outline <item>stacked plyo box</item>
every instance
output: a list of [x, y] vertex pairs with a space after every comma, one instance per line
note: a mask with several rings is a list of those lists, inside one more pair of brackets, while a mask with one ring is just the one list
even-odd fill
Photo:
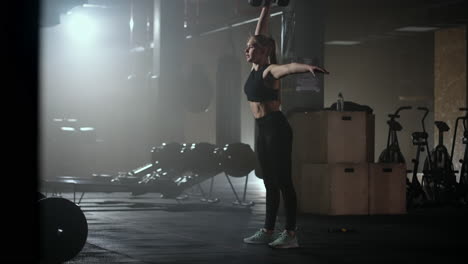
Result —
[[369, 163], [369, 214], [375, 215], [376, 214], [402, 214], [406, 213], [406, 164], [402, 163]]
[[369, 164], [374, 160], [374, 147], [375, 115], [364, 112], [315, 111], [313, 112], [300, 112], [294, 113], [288, 118], [293, 130], [292, 176], [298, 199], [298, 210], [303, 213], [311, 213], [333, 215], [356, 215], [369, 214]]

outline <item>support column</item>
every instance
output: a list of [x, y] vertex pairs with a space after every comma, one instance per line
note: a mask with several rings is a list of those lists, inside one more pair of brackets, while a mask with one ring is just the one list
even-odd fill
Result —
[[[284, 45], [282, 62], [286, 63], [291, 62], [298, 62], [317, 65], [324, 66], [324, 42], [325, 22], [326, 6], [324, 0], [296, 0], [291, 2], [289, 7], [285, 12], [283, 25]], [[300, 74], [286, 78], [282, 83], [282, 110], [287, 113], [291, 109], [295, 108], [322, 109], [324, 104], [323, 74], [317, 74], [315, 78], [308, 74]]]
[[[434, 121], [445, 121], [451, 130], [444, 136], [444, 144], [450, 153], [452, 144], [456, 118], [465, 113], [458, 110], [462, 107], [467, 107], [467, 96], [468, 92], [467, 83], [467, 50], [466, 27], [454, 28], [440, 30], [435, 33], [434, 79]], [[463, 145], [460, 139], [463, 135], [463, 128], [460, 122], [457, 134], [456, 145], [454, 153], [453, 164], [456, 170], [460, 169], [459, 159], [463, 156]], [[438, 135], [437, 130], [434, 126], [434, 145], [438, 145]]]
[[154, 33], [153, 37], [154, 41], [153, 54], [153, 75], [156, 76], [156, 80], [152, 82], [153, 92], [152, 123], [152, 143], [156, 144], [173, 141], [182, 142], [184, 139], [184, 120], [185, 109], [183, 96], [185, 87], [181, 73], [182, 66], [184, 62], [185, 47], [184, 24], [184, 0], [173, 0], [169, 1], [159, 0], [154, 0]]

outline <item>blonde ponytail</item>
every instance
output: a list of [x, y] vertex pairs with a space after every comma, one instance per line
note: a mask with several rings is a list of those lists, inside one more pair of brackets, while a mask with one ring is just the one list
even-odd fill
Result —
[[264, 35], [255, 35], [250, 37], [251, 41], [252, 40], [258, 45], [262, 48], [268, 49], [269, 50], [269, 54], [268, 56], [270, 65], [271, 64], [277, 64], [276, 49], [276, 43], [274, 39], [270, 37], [268, 37]]

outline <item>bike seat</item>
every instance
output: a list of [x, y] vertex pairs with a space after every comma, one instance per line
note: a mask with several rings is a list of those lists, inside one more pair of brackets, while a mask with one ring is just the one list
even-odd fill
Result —
[[428, 138], [428, 134], [425, 132], [413, 132], [412, 135], [413, 139], [426, 139]]
[[450, 128], [448, 126], [444, 121], [436, 121], [434, 122], [437, 127], [438, 128], [440, 132], [444, 132], [449, 131]]
[[400, 123], [394, 120], [390, 120], [388, 121], [387, 122], [387, 123], [389, 126], [391, 130], [397, 131], [401, 131], [402, 129], [402, 127]]

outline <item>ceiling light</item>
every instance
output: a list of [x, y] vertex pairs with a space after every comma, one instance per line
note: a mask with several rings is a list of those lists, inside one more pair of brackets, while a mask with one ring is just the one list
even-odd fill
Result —
[[339, 45], [343, 46], [356, 45], [362, 43], [359, 41], [346, 41], [340, 40], [336, 40], [334, 41], [328, 41], [324, 43], [327, 45]]
[[411, 26], [407, 26], [409, 27], [404, 27], [396, 29], [396, 31], [414, 32], [424, 32], [433, 31], [440, 28], [436, 27], [427, 27]]

